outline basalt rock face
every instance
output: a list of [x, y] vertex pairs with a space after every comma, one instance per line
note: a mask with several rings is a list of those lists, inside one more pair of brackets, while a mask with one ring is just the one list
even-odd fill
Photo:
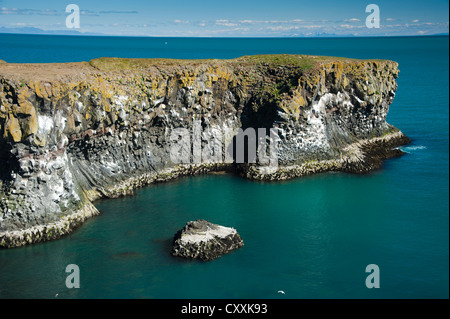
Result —
[[[335, 170], [362, 173], [378, 167], [384, 159], [402, 154], [396, 147], [409, 142], [407, 137], [386, 122], [387, 112], [396, 92], [397, 63], [383, 60], [362, 60], [294, 55], [244, 57], [232, 60], [97, 59], [89, 62], [57, 64], [0, 64], [0, 246], [11, 247], [57, 238], [68, 233], [89, 217], [99, 213], [91, 203], [98, 198], [132, 194], [136, 187], [172, 179], [179, 176], [200, 174], [216, 170], [229, 170], [251, 179], [278, 180], [324, 171]], [[239, 134], [249, 128], [266, 128], [268, 144], [279, 146], [275, 150], [276, 166], [267, 168], [261, 161], [242, 163], [231, 160], [212, 160], [208, 155], [227, 150]], [[183, 145], [190, 155], [187, 162], [174, 161], [172, 151], [177, 143], [172, 134], [177, 128], [193, 133]], [[224, 142], [217, 148], [212, 136], [221, 133]], [[276, 142], [267, 134], [270, 128], [277, 129]], [[195, 154], [195, 144], [201, 147], [200, 156]]]
[[243, 246], [244, 244], [240, 236], [235, 229], [214, 224], [204, 220], [195, 220], [187, 223], [184, 228], [179, 231], [174, 237], [172, 252], [173, 257], [174, 256], [182, 257], [190, 259], [200, 259], [204, 261], [209, 261], [217, 258], [224, 254], [228, 253]]

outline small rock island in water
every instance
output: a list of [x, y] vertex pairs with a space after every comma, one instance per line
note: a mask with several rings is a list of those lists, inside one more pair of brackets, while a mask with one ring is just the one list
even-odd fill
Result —
[[240, 236], [234, 228], [226, 227], [214, 224], [204, 220], [189, 221], [183, 229], [182, 229], [175, 234], [172, 251], [172, 255], [182, 257], [196, 259], [200, 259], [204, 261], [209, 261], [217, 258], [224, 254], [243, 246], [244, 244]]

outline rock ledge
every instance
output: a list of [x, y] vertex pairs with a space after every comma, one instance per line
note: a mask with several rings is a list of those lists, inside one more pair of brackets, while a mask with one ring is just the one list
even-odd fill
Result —
[[224, 254], [243, 246], [244, 244], [240, 236], [234, 228], [226, 227], [214, 224], [204, 220], [189, 221], [185, 226], [185, 227], [176, 233], [174, 237], [173, 246], [171, 254], [174, 256], [196, 259], [200, 259], [204, 261], [209, 261], [217, 258]]

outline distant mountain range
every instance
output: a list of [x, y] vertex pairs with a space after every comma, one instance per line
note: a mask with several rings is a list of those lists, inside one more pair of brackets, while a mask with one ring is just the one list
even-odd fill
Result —
[[[0, 27], [0, 33], [15, 34], [28, 34], [51, 35], [87, 35], [110, 36], [115, 36], [110, 34], [97, 33], [87, 32], [82, 32], [75, 30], [71, 29], [59, 30], [44, 30], [39, 28], [33, 27], [20, 27], [14, 28]], [[358, 37], [353, 34], [346, 34], [324, 33], [326, 32], [319, 33], [304, 34], [298, 34], [289, 35], [285, 36], [293, 38], [298, 37], [304, 38], [302, 37]], [[430, 34], [429, 36], [449, 35], [448, 31], [447, 33]], [[363, 34], [359, 36], [364, 36]]]
[[22, 27], [12, 28], [0, 27], [0, 33], [24, 34], [30, 34], [53, 35], [102, 35], [104, 34], [96, 33], [91, 33], [85, 32], [87, 33], [80, 32], [76, 30], [71, 29], [63, 30], [44, 30], [39, 28], [31, 27]]

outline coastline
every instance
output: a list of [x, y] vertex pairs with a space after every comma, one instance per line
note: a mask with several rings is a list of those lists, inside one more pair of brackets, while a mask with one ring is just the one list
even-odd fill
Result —
[[208, 164], [200, 164], [182, 165], [164, 170], [156, 174], [142, 174], [137, 177], [132, 177], [113, 186], [89, 191], [86, 195], [87, 200], [80, 209], [75, 212], [62, 217], [59, 221], [45, 225], [34, 226], [26, 229], [0, 233], [0, 248], [12, 248], [57, 239], [70, 234], [86, 220], [100, 214], [94, 205], [96, 200], [135, 195], [133, 190], [153, 184], [166, 182], [185, 176], [196, 176], [216, 172], [221, 175], [230, 173], [237, 174], [246, 179], [275, 182], [331, 171], [338, 171], [357, 174], [367, 174], [380, 167], [384, 160], [394, 157], [402, 156], [404, 152], [395, 148], [410, 143], [410, 139], [399, 130], [381, 137], [376, 137], [351, 144], [347, 147], [355, 152], [351, 154], [337, 159], [305, 163], [300, 165], [280, 167], [274, 172], [266, 174], [260, 171], [261, 167], [255, 166], [216, 163]]
[[[402, 154], [395, 147], [408, 143], [409, 139], [385, 120], [397, 88], [398, 63], [387, 60], [364, 60], [302, 55], [247, 56], [230, 60], [191, 60], [102, 58], [83, 63], [22, 65], [5, 63], [0, 68], [0, 147], [0, 159], [6, 163], [0, 170], [1, 191], [0, 196], [0, 246], [11, 247], [57, 238], [71, 231], [87, 218], [99, 214], [90, 204], [99, 198], [113, 198], [132, 194], [136, 188], [185, 176], [198, 175], [213, 171], [230, 171], [252, 180], [283, 180], [328, 171], [364, 173], [379, 167], [384, 159]], [[267, 159], [268, 153], [260, 152], [261, 140], [270, 144], [270, 163], [275, 156], [277, 165], [262, 166], [263, 162], [238, 160], [239, 151], [245, 153], [245, 134], [255, 136], [257, 129], [259, 134], [253, 146]], [[235, 158], [217, 160], [216, 153], [227, 156], [229, 147], [236, 147]], [[187, 162], [172, 158], [175, 148], [175, 154], [187, 153]], [[272, 140], [272, 129], [279, 133]]]

